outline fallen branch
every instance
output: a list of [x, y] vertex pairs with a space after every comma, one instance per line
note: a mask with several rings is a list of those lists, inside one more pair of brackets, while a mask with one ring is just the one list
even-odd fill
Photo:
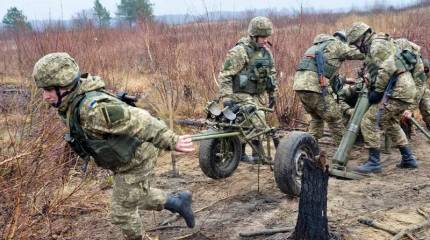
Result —
[[425, 218], [428, 219], [430, 219], [430, 217], [429, 213], [428, 213], [422, 209], [420, 207], [419, 209], [418, 207], [417, 212]]
[[292, 227], [286, 227], [282, 228], [266, 229], [263, 230], [251, 232], [243, 233], [239, 233], [239, 236], [242, 237], [252, 237], [264, 235], [271, 235], [279, 233], [290, 232], [294, 231], [294, 228]]
[[195, 235], [201, 231], [199, 230], [198, 231], [182, 236], [181, 236], [173, 239], [175, 240], [179, 240], [186, 239]]
[[382, 230], [389, 233], [393, 235], [395, 235], [401, 231], [397, 229], [393, 229], [372, 219], [361, 218], [357, 220], [359, 221], [358, 222], [365, 225], [372, 227], [379, 230]]
[[430, 219], [428, 219], [428, 220], [418, 225], [413, 225], [402, 230], [394, 236], [391, 240], [399, 240], [405, 235], [406, 235], [411, 238], [410, 235], [412, 232], [418, 230], [422, 228], [427, 227], [430, 225]]
[[155, 231], [168, 229], [179, 228], [186, 228], [186, 226], [180, 225], [169, 225], [165, 226], [161, 226], [155, 227], [144, 231], [148, 232], [152, 232]]

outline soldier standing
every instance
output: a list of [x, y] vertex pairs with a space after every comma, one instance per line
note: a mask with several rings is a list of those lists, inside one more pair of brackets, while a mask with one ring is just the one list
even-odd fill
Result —
[[366, 55], [365, 61], [366, 69], [370, 78], [369, 95], [369, 103], [371, 104], [368, 110], [365, 114], [361, 123], [361, 129], [366, 146], [369, 150], [368, 161], [354, 170], [361, 173], [381, 172], [382, 168], [380, 162], [380, 142], [382, 133], [385, 132], [399, 149], [402, 156], [401, 162], [397, 166], [403, 168], [417, 168], [417, 162], [408, 145], [408, 141], [404, 133], [401, 129], [399, 123], [402, 113], [410, 107], [414, 102], [416, 91], [414, 80], [411, 74], [405, 64], [407, 64], [404, 60], [391, 37], [387, 34], [382, 33], [376, 34], [372, 30], [366, 23], [358, 22], [352, 25], [347, 34], [348, 43], [357, 47]]
[[[275, 66], [272, 54], [270, 50], [271, 44], [268, 37], [272, 35], [273, 29], [272, 23], [268, 18], [259, 16], [252, 19], [249, 24], [248, 31], [249, 36], [241, 38], [236, 44], [236, 46], [229, 50], [218, 78], [220, 85], [219, 94], [225, 106], [232, 104], [237, 104], [244, 107], [246, 106], [263, 107], [267, 104], [267, 92], [269, 108], [274, 107], [277, 87]], [[241, 160], [243, 161], [256, 162], [258, 154], [253, 150], [253, 158], [248, 157], [245, 153], [245, 144], [243, 144], [243, 154]], [[258, 119], [251, 119], [256, 126], [262, 125], [260, 119], [265, 120], [265, 112], [257, 110]], [[262, 149], [261, 143], [257, 140], [253, 140], [254, 148]]]
[[[420, 90], [419, 90], [417, 94], [416, 101], [417, 105], [413, 105], [412, 109], [410, 110], [414, 110], [417, 106], [418, 108], [425, 123], [426, 123], [427, 129], [430, 129], [430, 90], [428, 87], [427, 79], [430, 77], [430, 70], [429, 72], [430, 64], [430, 60], [428, 59], [424, 59], [422, 60], [424, 68], [423, 69], [425, 76], [424, 81], [420, 78], [416, 79], [416, 81], [418, 80], [422, 85]], [[408, 110], [404, 112], [404, 117], [408, 117], [412, 116], [412, 111]]]
[[330, 86], [335, 86], [338, 81], [338, 72], [342, 63], [346, 60], [357, 60], [364, 59], [364, 55], [357, 48], [349, 46], [346, 42], [346, 36], [341, 32], [336, 32], [333, 36], [322, 34], [316, 36], [311, 47], [305, 51], [305, 55], [298, 66], [294, 78], [294, 83], [293, 88], [300, 99], [306, 111], [312, 117], [309, 128], [309, 133], [313, 135], [317, 140], [323, 137], [324, 122], [326, 122], [332, 133], [336, 144], [340, 143], [345, 128], [340, 106], [336, 102], [332, 94], [332, 89], [327, 88]]
[[38, 60], [34, 66], [33, 77], [38, 88], [43, 89], [43, 99], [58, 109], [59, 114], [70, 131], [66, 138], [74, 151], [85, 159], [92, 157], [98, 166], [113, 171], [113, 192], [111, 204], [112, 211], [111, 216], [112, 222], [120, 227], [126, 239], [142, 239], [142, 224], [137, 210], [160, 210], [165, 209], [178, 213], [183, 217], [189, 227], [195, 227], [194, 218], [191, 206], [192, 200], [190, 192], [180, 192], [175, 195], [168, 195], [163, 191], [151, 186], [156, 159], [160, 149], [173, 150], [180, 152], [190, 152], [194, 150], [189, 135], [179, 136], [167, 128], [165, 124], [152, 116], [145, 110], [130, 106], [105, 90], [105, 82], [99, 77], [80, 73], [79, 68], [74, 59], [66, 53], [51, 53]]

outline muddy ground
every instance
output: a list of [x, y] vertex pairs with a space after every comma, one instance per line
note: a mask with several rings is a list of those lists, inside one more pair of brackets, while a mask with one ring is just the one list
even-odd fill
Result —
[[[180, 177], [172, 178], [170, 174], [170, 154], [165, 154], [158, 162], [156, 186], [169, 191], [189, 190], [193, 192], [194, 210], [200, 210], [196, 215], [197, 226], [193, 229], [187, 229], [181, 219], [171, 224], [182, 226], [169, 229], [148, 232], [149, 239], [267, 239], [278, 240], [287, 238], [290, 233], [282, 233], [264, 237], [244, 238], [239, 237], [239, 233], [279, 227], [295, 227], [298, 210], [298, 199], [289, 198], [279, 191], [274, 181], [273, 174], [268, 166], [261, 166], [260, 191], [258, 190], [256, 165], [240, 164], [233, 176], [222, 180], [213, 180], [205, 176], [199, 168], [197, 155], [180, 157], [179, 162]], [[424, 217], [417, 212], [419, 208], [430, 214], [430, 143], [418, 132], [413, 138], [412, 145], [420, 164], [418, 170], [402, 170], [394, 167], [401, 157], [395, 148], [391, 154], [382, 154], [383, 173], [358, 181], [348, 181], [330, 178], [329, 182], [328, 213], [331, 230], [346, 239], [380, 240], [391, 239], [392, 234], [357, 223], [359, 218], [368, 218], [376, 220], [394, 229], [399, 229], [425, 221]], [[104, 190], [99, 190], [100, 200], [99, 204], [88, 207], [71, 217], [59, 216], [51, 223], [57, 239], [121, 239], [120, 231], [110, 224], [107, 205], [111, 189], [102, 187], [103, 183], [99, 182], [93, 186]], [[157, 227], [160, 222], [172, 216], [167, 211], [159, 212], [144, 211], [142, 216], [146, 231]], [[351, 168], [367, 159], [367, 152], [362, 147], [356, 147], [352, 153]], [[415, 233], [416, 239], [430, 239], [430, 230], [423, 230]], [[320, 147], [327, 151], [330, 157], [334, 152], [334, 147], [328, 143]]]

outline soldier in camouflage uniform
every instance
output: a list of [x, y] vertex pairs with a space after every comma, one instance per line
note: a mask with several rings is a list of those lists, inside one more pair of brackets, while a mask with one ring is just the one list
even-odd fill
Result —
[[93, 158], [97, 165], [113, 171], [113, 182], [112, 211], [111, 216], [112, 222], [120, 227], [126, 239], [142, 239], [142, 226], [140, 217], [137, 210], [160, 210], [165, 209], [178, 213], [183, 217], [189, 227], [194, 227], [194, 218], [191, 206], [192, 199], [190, 192], [180, 192], [176, 195], [168, 194], [161, 190], [151, 186], [156, 159], [160, 149], [173, 150], [181, 152], [188, 152], [193, 151], [191, 139], [187, 135], [179, 136], [167, 128], [165, 124], [152, 116], [145, 110], [130, 106], [105, 90], [105, 84], [100, 77], [85, 74], [81, 75], [77, 63], [66, 53], [51, 53], [38, 60], [34, 67], [33, 76], [38, 88], [43, 88], [43, 99], [58, 109], [58, 112], [70, 131], [66, 138], [73, 149], [84, 159]]
[[[271, 21], [265, 17], [255, 17], [250, 21], [248, 29], [248, 36], [240, 39], [233, 48], [228, 51], [228, 53], [218, 77], [219, 87], [219, 95], [225, 105], [236, 104], [242, 107], [252, 106], [257, 107], [264, 107], [267, 103], [267, 98], [266, 93], [268, 94], [269, 104], [270, 108], [274, 106], [277, 87], [275, 66], [272, 54], [270, 50], [271, 44], [268, 40], [273, 31], [273, 27]], [[261, 126], [261, 122], [259, 119], [265, 120], [265, 115], [263, 111], [257, 111], [259, 118], [251, 119], [256, 126]], [[242, 154], [242, 160], [245, 161], [255, 162], [257, 153], [253, 151], [253, 158], [249, 158], [246, 154]], [[259, 141], [253, 141], [254, 146], [261, 149], [261, 145]], [[242, 145], [244, 151], [245, 144]]]
[[[417, 168], [417, 162], [408, 145], [408, 141], [404, 133], [401, 129], [399, 123], [402, 113], [410, 107], [414, 102], [416, 94], [416, 89], [413, 77], [407, 68], [407, 63], [391, 37], [387, 34], [382, 33], [376, 34], [372, 30], [366, 23], [358, 22], [353, 24], [347, 33], [348, 43], [359, 48], [361, 52], [366, 54], [365, 62], [366, 66], [366, 70], [370, 78], [369, 91], [369, 103], [371, 104], [361, 123], [361, 129], [366, 146], [369, 150], [369, 157], [366, 163], [356, 168], [355, 171], [362, 173], [380, 172], [382, 169], [380, 162], [380, 144], [381, 134], [384, 132], [390, 137], [392, 141], [400, 150], [402, 157], [401, 161], [398, 167], [405, 168]], [[397, 79], [392, 89], [392, 94], [387, 98], [386, 102], [381, 102], [391, 79]]]
[[424, 59], [422, 60], [423, 64], [423, 71], [425, 74], [425, 80], [420, 84], [422, 84], [421, 89], [417, 91], [418, 93], [416, 99], [416, 104], [418, 105], [413, 105], [410, 110], [404, 111], [406, 112], [402, 115], [406, 118], [412, 116], [412, 111], [418, 107], [423, 119], [426, 124], [427, 128], [430, 129], [430, 89], [428, 88], [428, 84], [427, 79], [428, 79], [430, 75], [429, 70], [430, 63], [429, 59]]
[[[334, 87], [339, 80], [338, 72], [342, 63], [346, 60], [359, 60], [365, 57], [357, 48], [346, 45], [344, 34], [337, 32], [332, 36], [325, 34], [321, 34], [315, 37], [313, 44], [310, 48], [306, 50], [305, 55], [298, 66], [294, 78], [293, 88], [300, 99], [307, 113], [311, 115], [311, 120], [309, 128], [309, 133], [313, 135], [317, 140], [323, 137], [324, 122], [326, 122], [332, 133], [336, 143], [339, 144], [345, 129], [340, 106], [336, 102], [332, 94], [332, 89], [327, 88], [330, 84], [334, 89], [339, 87]], [[322, 73], [318, 73], [318, 66], [317, 55], [322, 54], [323, 63], [320, 63], [320, 68], [323, 69]]]

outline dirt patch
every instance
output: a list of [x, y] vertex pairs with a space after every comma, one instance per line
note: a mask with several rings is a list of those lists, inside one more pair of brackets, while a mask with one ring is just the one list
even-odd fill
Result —
[[[155, 185], [170, 192], [189, 190], [193, 192], [194, 210], [204, 209], [196, 214], [197, 225], [195, 229], [177, 228], [148, 232], [152, 239], [268, 239], [275, 240], [286, 239], [289, 233], [282, 233], [270, 236], [249, 238], [240, 238], [238, 233], [259, 230], [264, 228], [293, 227], [297, 218], [298, 206], [298, 199], [290, 199], [279, 191], [274, 181], [273, 174], [268, 166], [261, 166], [260, 185], [258, 186], [257, 165], [240, 164], [234, 175], [226, 179], [213, 180], [206, 177], [199, 168], [197, 155], [180, 157], [179, 162], [180, 177], [172, 178], [170, 174], [170, 155], [166, 154], [159, 159]], [[426, 221], [417, 211], [418, 207], [430, 213], [430, 183], [429, 143], [418, 133], [413, 140], [413, 149], [421, 164], [417, 170], [402, 170], [394, 167], [401, 157], [395, 148], [390, 155], [382, 154], [383, 173], [358, 181], [347, 181], [334, 178], [329, 179], [328, 213], [331, 229], [346, 239], [380, 240], [389, 239], [393, 235], [358, 223], [358, 219], [363, 217], [376, 220], [395, 229], [399, 229]], [[109, 208], [107, 203], [97, 211], [90, 211], [70, 217], [59, 217], [52, 220], [54, 238], [61, 239], [121, 239], [121, 232], [109, 222]], [[157, 212], [143, 211], [142, 216], [145, 230], [157, 227], [160, 222], [172, 216], [168, 211]], [[351, 167], [365, 161], [368, 153], [362, 148], [355, 148], [352, 154]], [[430, 239], [430, 229], [415, 233], [416, 239]], [[111, 193], [111, 189], [100, 191], [100, 198], [108, 199]], [[330, 157], [334, 152], [334, 148], [330, 145], [323, 145]], [[181, 219], [172, 224], [186, 226]]]

